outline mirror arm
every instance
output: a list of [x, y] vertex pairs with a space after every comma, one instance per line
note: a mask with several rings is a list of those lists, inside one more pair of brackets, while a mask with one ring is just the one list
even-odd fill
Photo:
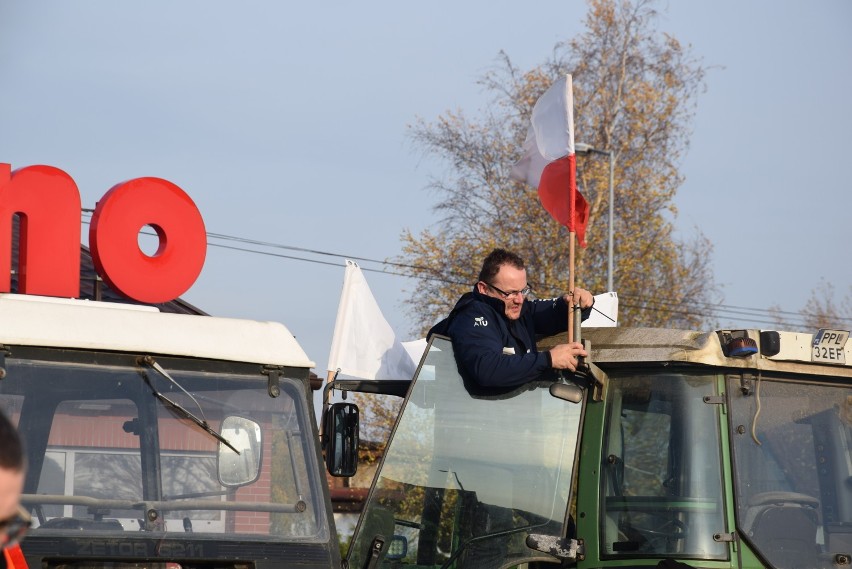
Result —
[[603, 399], [603, 393], [608, 380], [608, 375], [591, 361], [592, 348], [590, 340], [582, 340], [585, 349], [589, 356], [585, 358], [580, 368], [576, 371], [574, 375], [588, 380], [592, 386], [592, 400], [600, 403]]
[[343, 392], [355, 392], [373, 394], [390, 395], [404, 398], [407, 394], [413, 380], [374, 380], [352, 379], [336, 379], [326, 385], [325, 390], [333, 389], [337, 389]]
[[279, 379], [281, 371], [281, 366], [264, 366], [262, 373], [268, 376], [267, 389], [268, 393], [271, 398], [276, 398], [280, 396], [280, 388]]

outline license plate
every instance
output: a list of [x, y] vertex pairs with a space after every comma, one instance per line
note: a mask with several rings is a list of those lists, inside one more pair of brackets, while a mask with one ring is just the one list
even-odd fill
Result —
[[845, 364], [845, 345], [849, 337], [850, 331], [822, 329], [814, 336], [812, 347], [812, 361], [817, 362], [840, 364]]

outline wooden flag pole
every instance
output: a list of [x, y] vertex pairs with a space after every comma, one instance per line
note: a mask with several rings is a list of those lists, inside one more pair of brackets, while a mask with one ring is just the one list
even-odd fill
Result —
[[[575, 286], [575, 252], [576, 230], [576, 164], [573, 152], [569, 157], [569, 164], [568, 189], [567, 193], [568, 203], [569, 257], [569, 287], [568, 291], [569, 295], [568, 310], [568, 342], [571, 343], [578, 340], [575, 336], [575, 318], [580, 318], [579, 314], [575, 314], [574, 307], [576, 303], [576, 298], [574, 294]], [[573, 112], [571, 112], [570, 137], [570, 145], [573, 150]], [[569, 80], [569, 90], [570, 88], [570, 78]]]
[[570, 343], [574, 341], [574, 309], [573, 309], [575, 302], [573, 294], [575, 286], [575, 273], [574, 269], [575, 263], [575, 231], [569, 231], [569, 289], [568, 291], [570, 295], [568, 305], [568, 342]]

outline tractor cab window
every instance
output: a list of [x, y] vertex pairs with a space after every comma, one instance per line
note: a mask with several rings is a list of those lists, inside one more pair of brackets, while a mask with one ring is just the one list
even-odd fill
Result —
[[731, 418], [733, 430], [737, 524], [741, 534], [773, 567], [783, 569], [800, 567], [819, 568], [835, 567], [838, 556], [846, 558], [852, 553], [852, 387], [826, 383], [819, 385], [790, 378], [765, 376], [744, 382], [732, 377], [728, 387], [731, 397]]
[[671, 556], [679, 558], [725, 559], [727, 555], [726, 544], [714, 541], [713, 535], [724, 531], [724, 500], [721, 481], [719, 419], [719, 406], [704, 398], [715, 396], [714, 376], [679, 374], [635, 374], [620, 372], [610, 374], [606, 435], [603, 460], [602, 540], [603, 556], [611, 558], [631, 558]]

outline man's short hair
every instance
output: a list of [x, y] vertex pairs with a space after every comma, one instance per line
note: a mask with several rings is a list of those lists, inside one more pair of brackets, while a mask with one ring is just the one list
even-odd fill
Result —
[[524, 261], [519, 255], [501, 248], [496, 248], [485, 258], [477, 280], [491, 284], [502, 266], [507, 264], [517, 269], [525, 269]]
[[3, 412], [0, 412], [0, 468], [11, 470], [20, 471], [24, 469], [24, 460], [22, 444], [17, 430]]

